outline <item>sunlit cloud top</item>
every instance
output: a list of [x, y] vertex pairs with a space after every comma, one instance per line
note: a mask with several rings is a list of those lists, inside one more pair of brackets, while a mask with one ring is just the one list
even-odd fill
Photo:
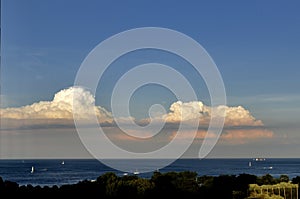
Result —
[[[200, 124], [204, 125], [208, 125], [210, 120], [212, 116], [211, 110], [212, 108], [205, 105], [200, 101], [196, 101], [184, 103], [179, 100], [171, 105], [169, 113], [162, 117], [168, 122], [178, 122], [192, 120], [196, 119], [199, 120]], [[234, 107], [230, 107], [222, 105], [223, 106], [212, 107], [217, 110], [216, 113], [220, 112], [221, 113], [225, 112], [225, 126], [263, 126], [262, 120], [258, 120], [251, 115], [250, 111], [246, 110], [244, 107], [240, 106]]]
[[82, 88], [78, 87], [70, 87], [70, 88], [62, 90], [56, 93], [52, 101], [42, 101], [29, 105], [21, 107], [15, 108], [6, 108], [0, 110], [1, 116], [2, 118], [17, 119], [73, 119], [73, 106], [76, 107], [76, 117], [83, 119], [88, 118], [89, 114], [90, 114], [86, 107], [94, 106], [94, 110], [96, 115], [101, 122], [112, 122], [112, 117], [110, 112], [99, 106], [95, 106], [95, 99], [93, 95], [88, 91]]

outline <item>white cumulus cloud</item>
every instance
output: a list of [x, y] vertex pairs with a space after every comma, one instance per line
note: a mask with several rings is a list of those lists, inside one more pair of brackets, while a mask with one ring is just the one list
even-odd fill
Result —
[[[166, 122], [174, 123], [183, 122], [191, 120], [199, 120], [200, 125], [208, 125], [211, 119], [212, 115], [211, 110], [212, 108], [203, 104], [201, 101], [194, 101], [185, 103], [180, 101], [176, 101], [178, 102], [173, 103], [170, 108], [170, 112], [164, 115], [163, 118]], [[221, 106], [213, 107], [213, 108], [220, 112], [225, 112], [225, 126], [263, 126], [262, 121], [257, 119], [251, 115], [250, 111], [241, 106], [233, 107], [226, 106]]]
[[93, 107], [94, 113], [98, 118], [100, 123], [108, 122], [112, 122], [112, 118], [111, 113], [106, 110], [102, 107], [94, 105], [95, 99], [93, 95], [88, 91], [80, 87], [70, 87], [70, 88], [62, 90], [56, 93], [52, 101], [42, 101], [25, 106], [13, 108], [0, 109], [1, 118], [10, 119], [18, 119], [22, 120], [31, 119], [39, 119], [43, 120], [48, 119], [73, 119], [73, 105], [76, 109], [75, 113], [77, 118], [82, 119], [88, 118], [91, 113], [87, 107]]

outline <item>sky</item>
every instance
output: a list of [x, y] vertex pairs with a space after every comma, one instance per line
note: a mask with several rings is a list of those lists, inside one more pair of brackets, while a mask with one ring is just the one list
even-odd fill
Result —
[[[281, 1], [250, 1], [246, 2], [234, 1], [225, 2], [219, 1], [192, 1], [186, 2], [162, 1], [88, 1], [30, 0], [26, 1], [16, 0], [2, 0], [1, 5], [1, 107], [0, 158], [55, 158], [59, 157], [80, 158], [91, 157], [81, 142], [74, 126], [72, 111], [73, 102], [85, 106], [93, 106], [99, 122], [114, 142], [129, 150], [133, 150], [136, 143], [141, 150], [158, 148], [169, 142], [180, 122], [200, 121], [196, 138], [183, 157], [196, 157], [205, 136], [211, 113], [211, 103], [208, 90], [203, 79], [187, 61], [171, 53], [150, 49], [128, 53], [112, 63], [99, 82], [96, 93], [89, 93], [86, 89], [73, 87], [77, 72], [85, 58], [99, 43], [116, 34], [131, 29], [145, 27], [161, 27], [178, 31], [190, 37], [202, 45], [218, 67], [226, 89], [227, 103], [219, 107], [226, 112], [225, 126], [218, 142], [208, 157], [299, 157], [300, 147], [300, 125], [299, 121], [300, 105], [300, 55], [300, 3], [296, 1], [285, 2]], [[148, 109], [154, 104], [159, 104], [167, 110], [163, 113], [154, 113], [157, 124], [165, 121], [168, 125], [163, 128], [159, 142], [140, 143], [122, 134], [113, 119], [122, 120], [126, 124], [128, 118], [113, 118], [111, 107], [112, 89], [121, 76], [137, 65], [155, 62], [170, 66], [188, 79], [197, 96], [197, 100], [180, 102], [172, 92], [166, 88], [156, 85], [146, 85], [138, 89], [130, 98], [130, 114], [142, 126], [149, 118]], [[191, 136], [188, 129], [181, 135], [183, 140]], [[73, 91], [77, 92], [79, 97], [73, 101]], [[80, 109], [78, 115], [85, 115], [85, 109]], [[151, 135], [151, 132], [143, 131], [143, 135]], [[180, 116], [181, 112], [188, 115]]]

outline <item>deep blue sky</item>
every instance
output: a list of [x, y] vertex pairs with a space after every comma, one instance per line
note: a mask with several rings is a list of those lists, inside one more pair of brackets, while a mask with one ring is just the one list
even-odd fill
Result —
[[[191, 1], [187, 2], [163, 1], [75, 1], [71, 0], [67, 1], [53, 0], [49, 1], [31, 0], [24, 1], [18, 0], [2, 0], [1, 20], [2, 38], [1, 44], [2, 62], [1, 76], [2, 94], [2, 107], [12, 107], [21, 106], [44, 100], [51, 100], [54, 94], [60, 90], [72, 86], [77, 71], [86, 55], [100, 42], [113, 35], [129, 29], [149, 26], [169, 28], [179, 31], [191, 37], [200, 43], [212, 57], [221, 72], [226, 88], [229, 105], [242, 105], [251, 111], [256, 118], [263, 120], [266, 125], [281, 132], [289, 132], [291, 136], [297, 137], [299, 132], [300, 95], [299, 91], [300, 79], [300, 1], [294, 1], [235, 1]], [[175, 101], [171, 94], [151, 87], [149, 91], [136, 96], [137, 115], [143, 115], [143, 105], [147, 106], [161, 98], [166, 98], [166, 106]], [[165, 61], [184, 72], [198, 90], [199, 100], [208, 101], [207, 92], [201, 78], [195, 76], [191, 69], [180, 68], [182, 60]], [[120, 61], [119, 65], [146, 62], [156, 57], [157, 61], [169, 60], [168, 55], [157, 57], [154, 51], [149, 54], [136, 54], [129, 58]], [[97, 93], [97, 104], [108, 108], [109, 88], [113, 80], [107, 77], [108, 85]], [[121, 71], [116, 67], [111, 69], [111, 74], [117, 74]]]
[[[4, 77], [4, 85], [7, 81], [7, 90], [14, 92], [19, 89], [11, 85], [20, 74], [26, 79], [21, 67], [16, 66], [29, 60], [38, 66], [32, 66], [30, 73], [35, 73], [49, 78], [55, 76], [58, 81], [63, 80], [70, 85], [72, 82], [79, 65], [88, 52], [100, 42], [116, 33], [132, 28], [147, 26], [156, 26], [170, 28], [185, 33], [196, 40], [205, 47], [217, 64], [229, 89], [229, 94], [237, 95], [287, 93], [294, 93], [297, 87], [299, 56], [300, 16], [298, 12], [300, 5], [296, 1], [288, 3], [272, 1], [260, 1], [242, 2], [234, 1], [229, 3], [221, 2], [206, 2], [176, 3], [172, 1], [156, 2], [147, 2], [133, 1], [129, 3], [109, 1], [89, 1], [85, 3], [78, 1], [3, 1], [2, 12], [2, 36], [3, 66], [10, 66], [5, 72], [16, 77], [15, 79]], [[42, 64], [47, 64], [47, 66], [39, 66]], [[247, 85], [247, 89], [242, 88]]]
[[117, 2], [111, 1], [16, 1], [3, 1], [2, 6], [2, 94], [7, 96], [10, 100], [1, 106], [19, 106], [41, 100], [49, 100], [58, 90], [72, 85], [77, 71], [82, 61], [90, 50], [94, 48], [98, 43], [115, 34], [133, 28], [151, 26], [170, 28], [184, 33], [196, 40], [205, 48], [215, 61], [223, 77], [229, 98], [229, 103], [238, 104], [241, 102], [230, 101], [230, 96], [241, 97], [267, 95], [271, 97], [297, 95], [300, 83], [299, 75], [300, 51], [300, 15], [298, 11], [300, 6], [296, 0], [288, 3], [280, 1], [258, 1], [244, 2], [234, 1], [230, 2], [198, 1], [176, 3], [169, 1], [160, 2], [144, 1]]

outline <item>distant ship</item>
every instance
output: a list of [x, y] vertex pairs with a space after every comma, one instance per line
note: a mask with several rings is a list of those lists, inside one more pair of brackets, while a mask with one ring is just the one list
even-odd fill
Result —
[[140, 172], [136, 170], [136, 172], [135, 170], [133, 174], [136, 175], [140, 174]]
[[250, 168], [252, 165], [252, 163], [250, 162], [248, 164]]
[[34, 173], [34, 167], [32, 165], [31, 169], [31, 173]]
[[61, 164], [64, 165], [65, 163], [63, 160]]
[[253, 160], [258, 161], [265, 161], [267, 159], [263, 158], [256, 158]]

